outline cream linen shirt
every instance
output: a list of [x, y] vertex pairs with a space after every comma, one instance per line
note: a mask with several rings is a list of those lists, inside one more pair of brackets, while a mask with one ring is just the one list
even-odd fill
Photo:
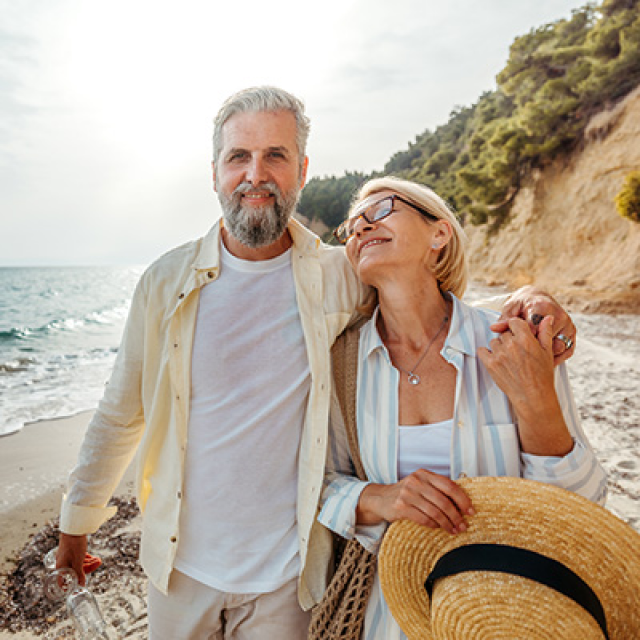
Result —
[[[154, 586], [166, 594], [178, 543], [179, 524], [190, 401], [191, 355], [200, 289], [215, 280], [219, 273], [220, 221], [204, 237], [177, 248], [161, 257], [144, 273], [136, 289], [113, 373], [86, 435], [62, 505], [60, 529], [66, 533], [78, 535], [92, 533], [116, 511], [106, 505], [137, 449], [137, 488], [139, 504], [143, 512], [141, 564]], [[332, 546], [329, 532], [316, 521], [324, 473], [327, 444], [327, 426], [331, 386], [330, 347], [349, 322], [358, 300], [359, 286], [342, 248], [328, 246], [294, 219], [288, 227], [293, 240], [292, 255], [294, 281], [311, 374], [311, 384], [300, 446], [297, 515], [301, 573], [299, 587], [300, 604], [307, 610], [321, 598], [327, 579], [326, 559]]]

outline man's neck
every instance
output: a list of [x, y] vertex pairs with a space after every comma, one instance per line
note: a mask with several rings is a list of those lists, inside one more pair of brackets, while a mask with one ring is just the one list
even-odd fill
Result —
[[267, 260], [281, 255], [289, 249], [293, 243], [290, 233], [287, 229], [278, 240], [271, 244], [256, 248], [250, 247], [241, 243], [223, 227], [222, 230], [222, 239], [227, 250], [236, 257], [244, 260], [255, 261]]

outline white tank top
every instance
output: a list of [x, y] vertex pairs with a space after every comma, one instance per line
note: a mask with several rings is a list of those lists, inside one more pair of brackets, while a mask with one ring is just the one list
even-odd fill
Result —
[[449, 477], [450, 473], [450, 457], [453, 419], [432, 424], [409, 426], [399, 426], [398, 447], [398, 480], [402, 479], [419, 469], [425, 469]]
[[299, 574], [296, 510], [298, 452], [310, 381], [310, 371], [296, 299], [290, 252], [266, 261], [243, 261], [231, 255], [222, 246], [220, 278], [201, 290], [194, 340], [191, 373], [191, 397], [183, 497], [176, 568], [195, 579], [222, 591], [233, 593], [261, 593], [273, 591]]

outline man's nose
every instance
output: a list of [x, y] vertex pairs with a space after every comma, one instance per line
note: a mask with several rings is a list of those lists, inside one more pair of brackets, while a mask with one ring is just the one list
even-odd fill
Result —
[[264, 161], [258, 157], [253, 157], [250, 162], [247, 171], [246, 178], [253, 186], [257, 186], [268, 181], [267, 173]]

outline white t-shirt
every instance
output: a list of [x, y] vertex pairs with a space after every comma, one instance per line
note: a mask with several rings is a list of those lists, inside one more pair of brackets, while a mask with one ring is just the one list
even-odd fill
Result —
[[398, 449], [398, 480], [402, 479], [419, 469], [425, 469], [449, 477], [450, 473], [450, 457], [453, 420], [448, 420], [442, 422], [424, 425], [406, 426], [399, 426]]
[[244, 261], [233, 256], [222, 246], [220, 277], [201, 291], [193, 348], [190, 411], [179, 541], [175, 568], [201, 582], [228, 593], [261, 593], [273, 591], [299, 574], [296, 508], [299, 445], [310, 382], [310, 372], [295, 292], [290, 252], [267, 261]]

